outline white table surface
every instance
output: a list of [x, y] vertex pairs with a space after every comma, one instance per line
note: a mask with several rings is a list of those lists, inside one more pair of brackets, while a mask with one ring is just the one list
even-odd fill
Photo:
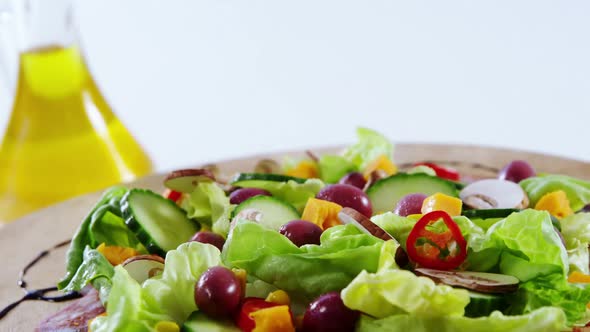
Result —
[[79, 0], [82, 41], [87, 52], [89, 64], [105, 94], [118, 114], [148, 150], [161, 170], [202, 162], [263, 152], [352, 142], [357, 124], [380, 130], [395, 141], [456, 142], [511, 147], [560, 155], [590, 161], [590, 5], [588, 1], [367, 1], [186, 0]]

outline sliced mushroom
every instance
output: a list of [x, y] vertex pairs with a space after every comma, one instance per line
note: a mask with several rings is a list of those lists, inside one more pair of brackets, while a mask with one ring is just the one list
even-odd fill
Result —
[[183, 169], [171, 172], [164, 180], [164, 185], [169, 189], [184, 193], [190, 193], [194, 191], [199, 182], [208, 182], [215, 181], [215, 177], [212, 172], [206, 169]]
[[413, 271], [418, 275], [427, 277], [438, 283], [442, 283], [451, 286], [460, 287], [483, 293], [509, 293], [518, 290], [519, 280], [513, 276], [501, 274], [464, 271], [446, 271], [423, 268], [418, 268]]
[[474, 182], [465, 187], [460, 193], [460, 197], [466, 205], [472, 208], [479, 209], [508, 209], [512, 208], [521, 209], [528, 207], [529, 200], [526, 194], [518, 184], [510, 181], [494, 179], [487, 179]]
[[[351, 208], [345, 207], [339, 212], [338, 216], [343, 224], [352, 224], [364, 233], [381, 239], [385, 241], [390, 240], [394, 238], [364, 215], [357, 211]], [[404, 267], [410, 262], [405, 251], [399, 246], [396, 251], [395, 256], [395, 260], [399, 267]]]
[[164, 260], [162, 257], [154, 255], [138, 255], [140, 256], [135, 256], [128, 259], [123, 263], [123, 266], [130, 276], [134, 279], [141, 284], [146, 280], [162, 273], [164, 269]]
[[254, 169], [255, 174], [256, 173], [271, 174], [277, 174], [281, 173], [281, 168], [279, 164], [274, 160], [270, 159], [261, 159], [256, 165]]

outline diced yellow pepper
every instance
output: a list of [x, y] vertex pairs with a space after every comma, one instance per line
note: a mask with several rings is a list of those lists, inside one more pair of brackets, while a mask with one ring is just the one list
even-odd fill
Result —
[[461, 215], [462, 207], [462, 203], [461, 199], [440, 193], [436, 193], [428, 197], [424, 201], [421, 210], [422, 214], [440, 210], [447, 212], [451, 216], [457, 216]]
[[95, 249], [99, 252], [114, 266], [121, 264], [129, 258], [139, 255], [139, 252], [132, 248], [123, 247], [115, 246], [106, 246], [105, 243], [102, 243]]
[[255, 322], [255, 327], [251, 332], [294, 332], [295, 330], [290, 311], [289, 310], [289, 306], [285, 305], [278, 306], [258, 310], [251, 313], [249, 315]]
[[303, 160], [296, 165], [293, 169], [286, 171], [285, 175], [296, 177], [309, 179], [312, 178], [319, 178], [319, 172], [316, 163], [308, 160]]
[[549, 193], [548, 193], [541, 197], [535, 206], [535, 210], [543, 210], [547, 211], [552, 215], [560, 219], [568, 216], [574, 213], [570, 205], [570, 203], [565, 192], [563, 190], [559, 190]]
[[576, 271], [574, 271], [569, 275], [568, 280], [569, 283], [590, 283], [590, 275], [587, 275], [583, 273]]
[[334, 226], [342, 224], [338, 217], [338, 213], [342, 210], [342, 206], [336, 203], [331, 202], [314, 198], [309, 198], [304, 209], [302, 216], [302, 220], [309, 221], [317, 225], [324, 230], [328, 228]]
[[284, 291], [282, 290], [278, 290], [273, 292], [272, 292], [266, 297], [265, 301], [283, 305], [289, 305], [290, 303], [290, 298], [288, 294]]
[[156, 332], [179, 332], [180, 330], [179, 326], [174, 322], [170, 321], [161, 321], [156, 324], [155, 328]]
[[385, 172], [389, 176], [397, 173], [397, 167], [386, 155], [381, 155], [373, 161], [369, 163], [363, 173], [364, 178], [369, 180], [371, 173], [377, 170], [381, 170]]

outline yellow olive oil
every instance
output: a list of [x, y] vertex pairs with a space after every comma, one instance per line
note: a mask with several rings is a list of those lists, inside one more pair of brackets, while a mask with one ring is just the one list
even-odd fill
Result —
[[96, 85], [78, 48], [73, 47], [51, 47], [29, 51], [21, 54], [17, 89], [10, 120], [0, 147], [0, 222], [7, 222], [34, 210], [77, 195], [98, 190], [152, 172], [152, 163], [141, 147], [114, 114]]

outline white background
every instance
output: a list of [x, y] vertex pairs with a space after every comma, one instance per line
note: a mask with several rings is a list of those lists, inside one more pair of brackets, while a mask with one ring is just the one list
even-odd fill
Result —
[[[590, 1], [464, 1], [222, 0], [87, 0], [80, 1], [79, 15], [82, 39], [90, 66], [105, 94], [118, 114], [151, 154], [159, 170], [254, 153], [352, 142], [356, 125], [368, 126], [383, 132], [395, 141], [456, 142], [512, 147], [561, 155], [590, 161]], [[9, 114], [5, 106], [3, 121]]]

